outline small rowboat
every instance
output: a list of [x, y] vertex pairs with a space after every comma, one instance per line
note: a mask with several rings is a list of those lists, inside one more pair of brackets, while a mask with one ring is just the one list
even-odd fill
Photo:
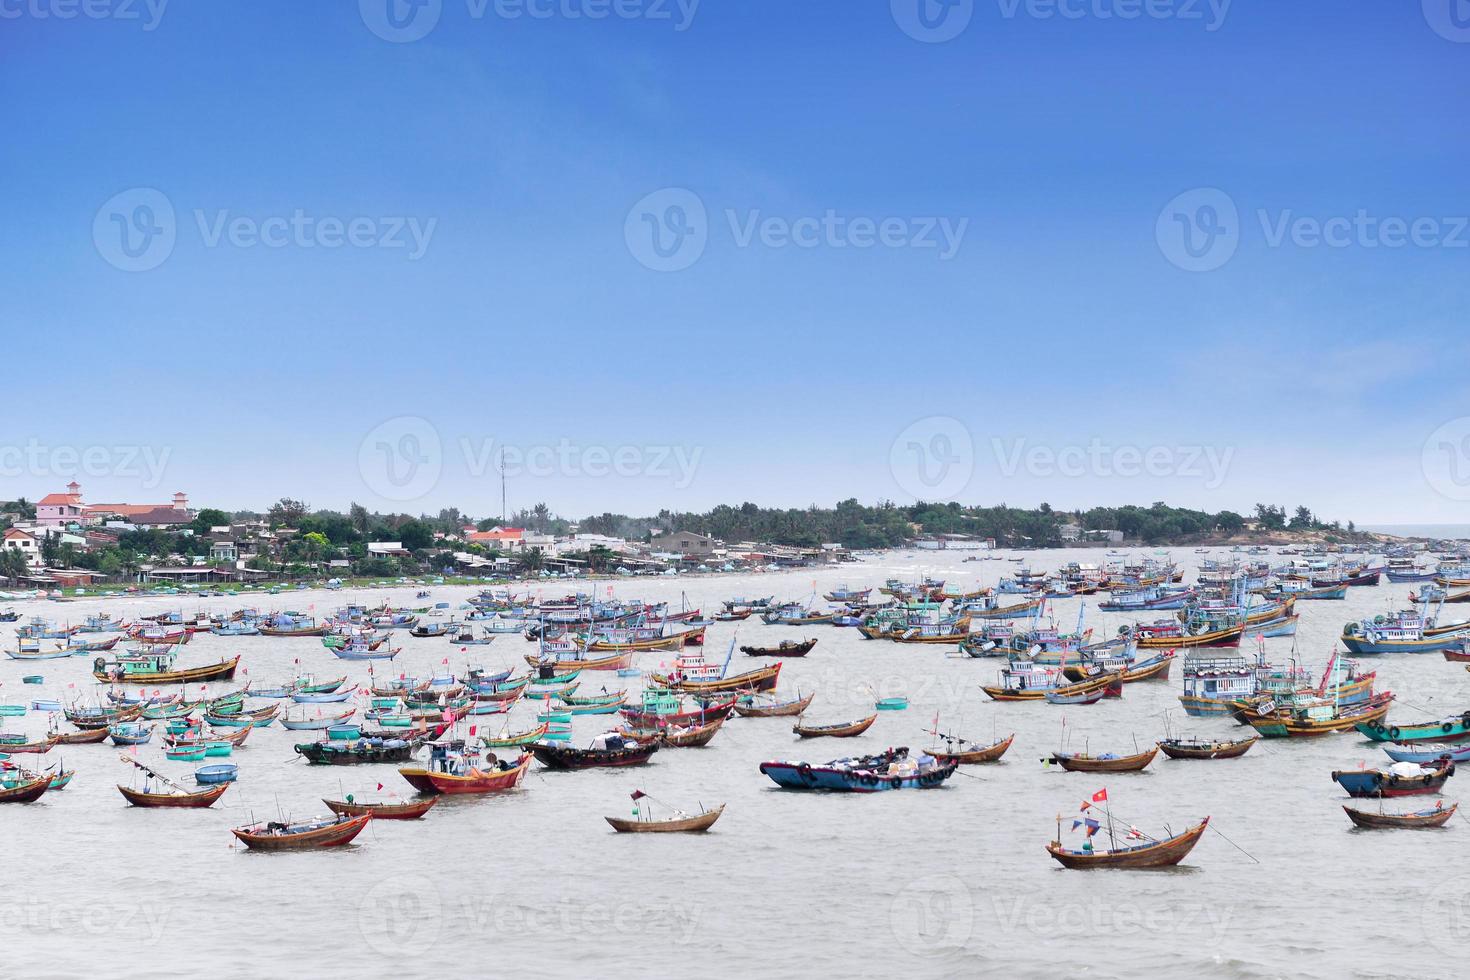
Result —
[[837, 723], [813, 726], [803, 725], [799, 719], [792, 732], [803, 738], [826, 737], [854, 737], [862, 734], [877, 720], [877, 713], [855, 722]]
[[299, 823], [269, 822], [231, 829], [231, 833], [249, 848], [267, 851], [302, 850], [340, 846], [350, 843], [372, 820], [371, 813], [358, 816], [338, 816], [334, 818], [323, 817]]
[[693, 816], [682, 816], [660, 820], [649, 820], [608, 817], [604, 818], [618, 833], [692, 833], [706, 831], [718, 820], [725, 808], [725, 803], [718, 807]]
[[[0, 750], [8, 754], [41, 754], [49, 751], [56, 743], [56, 736], [48, 736], [36, 742], [16, 742], [0, 740]], [[105, 738], [108, 729], [102, 729]]]
[[1049, 760], [1060, 765], [1067, 771], [1098, 773], [1131, 772], [1141, 771], [1148, 766], [1160, 749], [1155, 746], [1143, 752], [1132, 755], [1122, 756], [1108, 754], [1095, 756], [1084, 753], [1057, 753]]
[[1098, 687], [1091, 690], [1075, 693], [1062, 693], [1058, 691], [1046, 691], [1044, 697], [1049, 704], [1068, 706], [1079, 705], [1089, 705], [1097, 703], [1107, 697], [1107, 689], [1103, 687]]
[[377, 819], [406, 820], [422, 818], [439, 800], [439, 796], [431, 796], [422, 800], [399, 803], [360, 803], [349, 800], [343, 801], [324, 799], [323, 801], [334, 813], [344, 816], [359, 816], [368, 814]]
[[521, 755], [514, 765], [506, 764], [506, 768], [501, 768], [492, 762], [486, 770], [474, 766], [461, 773], [430, 771], [426, 776], [436, 792], [446, 794], [477, 794], [510, 790], [517, 786], [529, 768], [533, 756], [529, 752]]
[[1174, 759], [1220, 759], [1237, 758], [1244, 755], [1259, 740], [1259, 736], [1253, 736], [1243, 739], [1233, 740], [1171, 739], [1160, 740], [1157, 744], [1167, 757]]
[[1015, 737], [1014, 733], [991, 745], [975, 749], [955, 749], [955, 744], [976, 744], [964, 739], [946, 739], [946, 749], [930, 748], [924, 750], [942, 763], [975, 764], [988, 763], [998, 761], [1011, 746]]
[[536, 726], [520, 733], [505, 733], [495, 736], [481, 736], [481, 743], [488, 748], [499, 748], [514, 747], [529, 744], [538, 740], [547, 734], [550, 722], [543, 721]]
[[202, 767], [195, 771], [194, 776], [196, 782], [202, 785], [227, 784], [234, 781], [238, 774], [238, 766], [234, 764], [215, 764]]
[[1208, 825], [1209, 818], [1205, 817], [1200, 823], [1177, 835], [1161, 840], [1119, 849], [1090, 851], [1065, 848], [1056, 840], [1045, 845], [1048, 853], [1063, 866], [1070, 869], [1117, 868], [1133, 869], [1176, 866], [1195, 846]]
[[1445, 807], [1441, 803], [1432, 808], [1400, 814], [1357, 810], [1346, 806], [1342, 808], [1356, 826], [1371, 829], [1422, 829], [1443, 827], [1457, 811], [1458, 803]]
[[874, 706], [876, 710], [880, 711], [899, 710], [905, 710], [909, 705], [908, 697], [897, 697], [883, 698], [876, 701]]
[[623, 739], [621, 747], [614, 747], [610, 741], [600, 737], [599, 741], [606, 743], [607, 747], [595, 747], [584, 749], [550, 744], [546, 742], [534, 743], [530, 748], [536, 759], [548, 768], [560, 770], [571, 770], [639, 765], [646, 763], [661, 746], [660, 740], [638, 742]]
[[702, 747], [708, 744], [718, 732], [726, 719], [722, 717], [717, 717], [706, 724], [687, 727], [670, 727], [664, 726], [653, 729], [619, 729], [620, 734], [635, 739], [661, 738], [666, 747]]
[[803, 698], [798, 696], [795, 700], [783, 702], [764, 704], [755, 703], [743, 704], [737, 702], [734, 706], [734, 711], [743, 717], [764, 717], [801, 716], [814, 700], [815, 692]]
[[165, 756], [168, 760], [192, 762], [202, 761], [207, 756], [207, 747], [201, 744], [197, 745], [185, 744], [177, 744], [165, 749]]

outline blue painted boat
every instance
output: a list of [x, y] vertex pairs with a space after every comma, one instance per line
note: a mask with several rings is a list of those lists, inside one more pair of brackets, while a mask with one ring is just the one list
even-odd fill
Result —
[[1420, 764], [1434, 763], [1441, 759], [1446, 758], [1455, 763], [1470, 761], [1470, 743], [1451, 744], [1429, 743], [1388, 743], [1381, 746], [1392, 761]]
[[348, 741], [359, 739], [361, 735], [361, 726], [354, 724], [340, 724], [332, 726], [327, 729], [327, 736], [329, 740]]
[[1386, 770], [1369, 769], [1334, 771], [1331, 776], [1352, 797], [1395, 797], [1431, 793], [1439, 790], [1455, 770], [1454, 763], [1446, 761], [1441, 765], [1422, 766], [1411, 763], [1395, 763]]
[[909, 760], [907, 749], [900, 748], [880, 755], [837, 760], [817, 765], [802, 762], [768, 761], [760, 764], [760, 771], [782, 788], [866, 793], [902, 789], [927, 789], [940, 787], [958, 768], [957, 762], [941, 763], [926, 754], [915, 763]]
[[625, 668], [622, 668], [617, 671], [617, 676], [622, 677], [636, 677], [640, 676], [642, 672], [639, 668], [633, 667], [629, 667]]
[[879, 699], [875, 703], [875, 708], [880, 711], [903, 710], [909, 706], [909, 701], [907, 697], [892, 697]]
[[347, 690], [330, 693], [310, 693], [298, 692], [291, 695], [292, 700], [297, 703], [308, 703], [313, 704], [336, 703], [347, 701], [356, 693], [356, 687]]
[[150, 739], [154, 727], [150, 725], [146, 726], [136, 723], [123, 723], [108, 726], [109, 736], [114, 744], [124, 746], [146, 744]]
[[22, 684], [33, 685], [39, 685], [44, 683], [44, 677], [41, 675], [27, 675], [22, 678]]
[[62, 707], [60, 702], [56, 700], [44, 699], [31, 700], [30, 706], [32, 710], [50, 712], [61, 711]]
[[351, 661], [365, 661], [390, 660], [397, 656], [400, 651], [396, 649], [382, 648], [378, 650], [370, 650], [366, 648], [349, 648], [331, 649], [332, 654], [340, 659]]
[[236, 780], [239, 767], [235, 764], [214, 764], [199, 768], [195, 771], [194, 776], [197, 783], [208, 785], [232, 782]]

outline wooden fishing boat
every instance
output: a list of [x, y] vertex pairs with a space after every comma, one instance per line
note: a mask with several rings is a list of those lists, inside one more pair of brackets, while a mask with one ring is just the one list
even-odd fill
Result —
[[799, 657], [804, 656], [812, 650], [818, 641], [815, 637], [804, 641], [784, 641], [775, 647], [740, 646], [741, 652], [749, 656], [762, 657]]
[[614, 652], [677, 651], [697, 637], [702, 639], [705, 630], [703, 626], [695, 629], [667, 636], [645, 639], [633, 639], [625, 641], [619, 641], [604, 639], [596, 639], [587, 644], [587, 650], [591, 652]]
[[339, 816], [334, 819], [323, 818], [299, 823], [268, 822], [232, 829], [231, 833], [249, 848], [267, 851], [301, 850], [341, 846], [350, 843], [371, 821], [372, 813], [358, 816]]
[[689, 693], [754, 692], [774, 690], [777, 685], [782, 664], [778, 663], [721, 679], [707, 680], [677, 679], [668, 675], [652, 674], [650, 678], [655, 685]]
[[156, 793], [137, 790], [117, 783], [117, 788], [128, 803], [134, 806], [145, 808], [208, 808], [229, 789], [230, 784], [226, 783], [207, 787], [198, 791], [179, 790], [166, 793]]
[[815, 692], [804, 697], [799, 696], [793, 700], [768, 704], [734, 702], [733, 707], [734, 711], [743, 717], [778, 717], [802, 715], [815, 698]]
[[804, 725], [799, 718], [792, 731], [802, 738], [829, 737], [847, 738], [860, 735], [873, 725], [879, 715], [875, 713], [856, 722], [846, 722], [821, 725]]
[[450, 795], [490, 793], [512, 789], [522, 780], [534, 756], [529, 752], [521, 755], [514, 764], [498, 764], [493, 761], [487, 761], [487, 768], [481, 769], [478, 762], [469, 765], [459, 772], [428, 772], [428, 780], [436, 792]]
[[[178, 684], [199, 683], [232, 678], [241, 658], [240, 654], [215, 664], [179, 670], [162, 669], [168, 658], [147, 655], [140, 658], [120, 658], [111, 664], [103, 658], [97, 658], [94, 662], [94, 675], [99, 681], [150, 684]], [[133, 659], [141, 661], [134, 670], [131, 666]]]
[[46, 773], [37, 773], [21, 769], [0, 781], [0, 803], [29, 803], [38, 799], [51, 789], [51, 776]]
[[1254, 705], [1242, 710], [1249, 724], [1265, 737], [1312, 737], [1350, 729], [1356, 727], [1382, 721], [1391, 707], [1393, 696], [1391, 692], [1383, 692], [1374, 696], [1370, 701], [1355, 705], [1335, 705], [1329, 701], [1266, 711], [1272, 704]]
[[1237, 740], [1181, 739], [1163, 739], [1156, 744], [1171, 759], [1219, 759], [1236, 758], [1245, 755], [1261, 736], [1251, 736], [1246, 738]]
[[51, 734], [57, 744], [69, 745], [78, 744], [96, 744], [105, 741], [108, 736], [108, 729], [102, 728], [66, 733], [57, 732]]
[[604, 671], [624, 669], [632, 665], [634, 651], [628, 651], [601, 658], [566, 659], [552, 660], [546, 659], [539, 655], [526, 655], [524, 658], [531, 667], [536, 668], [550, 666], [554, 676], [575, 673], [582, 670]]
[[653, 739], [642, 741], [632, 740], [614, 733], [597, 737], [590, 748], [582, 749], [543, 742], [534, 744], [530, 748], [536, 759], [549, 768], [560, 770], [574, 770], [607, 767], [621, 767], [645, 764], [661, 747], [661, 740]]
[[1122, 672], [1122, 682], [1127, 683], [1152, 680], [1167, 680], [1176, 655], [1172, 650], [1160, 655], [1124, 668]]
[[418, 740], [401, 738], [381, 739], [363, 737], [354, 741], [333, 740], [295, 745], [295, 751], [313, 764], [344, 765], [401, 762], [410, 760], [419, 744]]
[[1085, 753], [1056, 753], [1050, 757], [1050, 761], [1061, 765], [1066, 771], [1096, 773], [1116, 773], [1141, 771], [1151, 763], [1159, 751], [1159, 747], [1155, 746], [1141, 753], [1120, 756], [1112, 754], [1092, 755]]
[[1243, 622], [1236, 625], [1194, 633], [1183, 632], [1175, 634], [1154, 635], [1146, 628], [1136, 631], [1135, 641], [1139, 649], [1176, 649], [1215, 646], [1238, 646], [1247, 624]]
[[352, 708], [335, 714], [312, 716], [303, 715], [297, 718], [292, 718], [289, 712], [280, 718], [282, 726], [287, 730], [300, 731], [323, 730], [345, 722], [356, 713], [356, 709]]
[[1352, 797], [1392, 797], [1427, 794], [1438, 791], [1455, 772], [1455, 764], [1446, 758], [1438, 764], [1421, 765], [1414, 763], [1395, 763], [1387, 769], [1334, 770], [1331, 777]]
[[1072, 693], [1063, 693], [1059, 691], [1048, 691], [1044, 693], [1045, 700], [1051, 704], [1067, 706], [1088, 705], [1097, 703], [1106, 697], [1107, 691], [1106, 686], [1099, 686], [1087, 691]]
[[1435, 807], [1401, 814], [1358, 810], [1347, 806], [1342, 808], [1356, 826], [1371, 829], [1420, 829], [1441, 827], [1451, 819], [1458, 807], [1458, 803], [1445, 807], [1441, 801]]
[[535, 742], [548, 733], [550, 722], [542, 722], [533, 728], [517, 733], [504, 733], [494, 736], [480, 736], [482, 744], [488, 748], [505, 748], [522, 746]]
[[1470, 740], [1470, 710], [1459, 716], [1451, 716], [1441, 720], [1425, 722], [1385, 725], [1381, 719], [1361, 721], [1354, 727], [1374, 743], [1391, 741], [1404, 743], [1425, 742], [1458, 742]]
[[959, 768], [955, 762], [924, 761], [921, 765], [909, 759], [907, 747], [898, 747], [870, 756], [835, 760], [824, 764], [773, 760], [760, 763], [760, 771], [779, 786], [786, 789], [867, 793], [907, 789], [937, 789]]
[[50, 776], [48, 791], [59, 791], [65, 789], [76, 775], [76, 770], [67, 770], [54, 766], [47, 769], [44, 773]]
[[371, 815], [374, 819], [405, 820], [422, 818], [440, 800], [440, 796], [429, 796], [424, 799], [400, 803], [363, 803], [355, 802], [350, 799], [343, 801], [327, 799], [322, 800], [334, 813], [344, 816]]
[[1177, 865], [1195, 846], [1207, 827], [1210, 817], [1205, 817], [1200, 823], [1175, 836], [1130, 847], [1107, 850], [1079, 850], [1062, 847], [1059, 839], [1046, 845], [1047, 852], [1063, 866], [1070, 869], [1114, 868], [1131, 869], [1167, 867]]
[[706, 831], [718, 820], [725, 808], [725, 803], [714, 809], [705, 811], [695, 815], [681, 815], [665, 819], [632, 819], [609, 817], [604, 818], [618, 833], [694, 833]]
[[[0, 738], [0, 751], [9, 754], [42, 754], [47, 752], [57, 743], [57, 739], [53, 734], [36, 741], [24, 741], [18, 742], [10, 741]], [[105, 738], [108, 733], [107, 729], [102, 729]]]
[[260, 635], [274, 637], [324, 637], [331, 628], [330, 624], [308, 625], [273, 626], [264, 624], [259, 624], [258, 629]]
[[726, 721], [725, 717], [718, 717], [706, 724], [683, 727], [662, 726], [654, 728], [633, 728], [618, 729], [618, 733], [635, 740], [654, 738], [661, 739], [665, 746], [673, 748], [706, 746], [714, 737]]
[[1016, 734], [1013, 733], [1005, 738], [992, 744], [974, 748], [956, 748], [956, 745], [962, 746], [980, 744], [965, 739], [951, 736], [945, 739], [946, 747], [942, 749], [936, 748], [928, 748], [923, 750], [941, 762], [952, 762], [958, 764], [982, 764], [998, 761], [1012, 745]]

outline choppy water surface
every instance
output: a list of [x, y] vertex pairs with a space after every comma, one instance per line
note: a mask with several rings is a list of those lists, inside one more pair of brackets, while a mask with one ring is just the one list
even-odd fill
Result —
[[[853, 629], [767, 627], [756, 621], [711, 626], [707, 652], [722, 657], [737, 626], [742, 643], [820, 636], [812, 655], [784, 664], [782, 690], [818, 690], [809, 720], [849, 720], [867, 714], [873, 695], [908, 694], [910, 710], [884, 714], [861, 739], [797, 741], [785, 719], [732, 719], [707, 749], [662, 751], [643, 769], [530, 774], [516, 793], [446, 800], [419, 823], [378, 822], [344, 851], [266, 855], [232, 847], [228, 828], [254, 819], [325, 812], [321, 797], [408, 788], [392, 767], [308, 767], [291, 749], [314, 734], [258, 729], [235, 755], [242, 778], [212, 810], [139, 810], [126, 807], [113, 785], [130, 777], [111, 746], [73, 746], [63, 757], [79, 773], [70, 787], [33, 805], [0, 807], [7, 884], [0, 900], [0, 973], [17, 976], [236, 976], [399, 973], [404, 976], [709, 974], [950, 976], [1001, 973], [1011, 976], [1450, 976], [1470, 938], [1470, 827], [1459, 819], [1443, 832], [1352, 831], [1329, 771], [1387, 759], [1356, 735], [1259, 743], [1243, 760], [1154, 763], [1146, 773], [1105, 776], [1061, 773], [1038, 762], [1069, 733], [1072, 748], [1129, 751], [1163, 735], [1163, 713], [1200, 735], [1242, 735], [1231, 720], [1187, 720], [1177, 707], [1178, 667], [1171, 682], [1129, 685], [1122, 700], [1075, 708], [989, 702], [977, 685], [993, 682], [998, 663], [950, 656], [951, 648], [864, 641]], [[965, 769], [941, 790], [856, 796], [779, 792], [756, 768], [764, 758], [822, 760], [896, 745], [921, 746], [936, 712], [943, 727], [976, 738], [1018, 733], [1003, 764]], [[690, 602], [710, 610], [732, 595], [798, 598], [845, 583], [857, 587], [937, 573], [954, 584], [993, 583], [1016, 566], [949, 555], [898, 553], [834, 570], [614, 584], [620, 597]], [[1173, 872], [1065, 872], [1047, 857], [1042, 846], [1092, 792], [1106, 785], [1117, 816], [1153, 833], [1208, 816], [1259, 864], [1213, 832]], [[251, 679], [288, 679], [296, 667], [365, 682], [368, 665], [338, 662], [314, 639], [200, 637], [182, 651], [181, 666], [241, 651]], [[1401, 696], [1390, 717], [1407, 720], [1465, 710], [1470, 673], [1436, 655], [1377, 657], [1380, 683]], [[1344, 622], [1403, 605], [1412, 585], [1350, 589], [1347, 601], [1303, 603], [1298, 645], [1304, 660], [1320, 671]], [[724, 817], [707, 836], [613, 835], [601, 817], [628, 814], [634, 788], [679, 805], [729, 803]], [[0, 701], [91, 691], [90, 656], [35, 664], [0, 660]], [[74, 621], [101, 609], [128, 616], [198, 606], [193, 598], [18, 603], [18, 612]], [[422, 606], [411, 589], [260, 596], [252, 602], [325, 614], [349, 599]], [[417, 675], [466, 659], [449, 642], [400, 636], [398, 668]], [[518, 667], [534, 646], [513, 635], [468, 652], [471, 662]], [[1036, 568], [1103, 558], [1096, 551], [1030, 555]], [[1088, 611], [1088, 623], [1110, 636], [1128, 617]], [[592, 715], [574, 720], [579, 744], [613, 720]], [[185, 775], [188, 765], [164, 761], [158, 737], [138, 756]], [[1062, 626], [1076, 623], [1078, 600], [1052, 604]], [[471, 589], [436, 588], [433, 601], [459, 602]], [[203, 608], [228, 612], [246, 599], [203, 599]], [[1274, 661], [1290, 656], [1291, 639], [1267, 641]], [[33, 714], [8, 727], [40, 732], [45, 719]], [[46, 687], [21, 687], [22, 673], [45, 673]], [[528, 727], [534, 708], [521, 704], [511, 726]], [[642, 654], [639, 666], [656, 667], [665, 654]], [[598, 674], [610, 688], [638, 681]]]

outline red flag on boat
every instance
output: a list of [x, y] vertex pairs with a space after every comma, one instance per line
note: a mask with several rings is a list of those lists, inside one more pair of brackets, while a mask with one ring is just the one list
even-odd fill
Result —
[[440, 662], [444, 665], [448, 665], [448, 658], [446, 657]]
[[1092, 798], [1092, 802], [1106, 802], [1108, 798], [1106, 789], [1104, 788], [1093, 794]]
[[382, 783], [378, 783], [376, 788], [380, 791], [385, 787]]
[[475, 736], [477, 732], [477, 726], [471, 725], [469, 728], [469, 736]]
[[1090, 802], [1085, 801], [1081, 804], [1080, 811], [1083, 812], [1087, 811], [1091, 806]]
[[636, 790], [631, 794], [631, 798], [635, 801], [644, 797], [647, 795], [642, 790]]

